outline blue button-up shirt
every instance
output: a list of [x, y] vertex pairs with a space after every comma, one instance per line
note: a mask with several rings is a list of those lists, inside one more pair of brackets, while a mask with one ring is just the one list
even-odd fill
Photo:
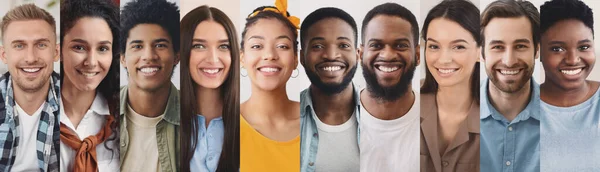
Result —
[[221, 154], [224, 136], [224, 126], [223, 121], [221, 116], [210, 121], [210, 122], [207, 128], [205, 124], [206, 122], [204, 116], [200, 115], [197, 115], [199, 124], [198, 125], [198, 138], [196, 148], [192, 159], [190, 163], [190, 167], [191, 171], [208, 172], [212, 172], [216, 171]]
[[[319, 140], [318, 129], [315, 121], [312, 114], [315, 114], [311, 95], [310, 94], [310, 87], [301, 92], [300, 97], [300, 103], [301, 111], [300, 109], [301, 121], [301, 143], [300, 148], [301, 158], [301, 165], [300, 172], [314, 172]], [[360, 115], [360, 97], [357, 88], [353, 83], [353, 97], [355, 105], [356, 106], [354, 112], [357, 118], [357, 123]], [[360, 130], [357, 129], [357, 145], [358, 143]]]
[[530, 86], [532, 92], [529, 103], [524, 110], [519, 113], [515, 119], [509, 121], [492, 106], [488, 97], [489, 80], [484, 81], [481, 85], [480, 92], [481, 106], [480, 113], [480, 126], [481, 138], [480, 149], [481, 171], [492, 172], [531, 172], [540, 171], [540, 96], [539, 85], [532, 78]]

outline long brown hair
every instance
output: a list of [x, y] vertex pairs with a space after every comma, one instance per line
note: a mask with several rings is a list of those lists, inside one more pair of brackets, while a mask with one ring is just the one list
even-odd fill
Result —
[[[422, 30], [422, 37], [425, 41], [427, 38], [427, 31], [430, 23], [433, 19], [440, 18], [448, 19], [457, 23], [470, 33], [473, 37], [477, 44], [477, 46], [481, 46], [480, 31], [480, 20], [479, 11], [475, 5], [468, 1], [464, 0], [445, 0], [431, 9], [429, 12], [424, 22]], [[479, 75], [480, 63], [476, 61], [471, 77], [470, 83], [471, 95], [478, 105], [479, 103]], [[438, 84], [437, 82], [427, 67], [425, 67], [426, 71], [425, 80], [420, 89], [421, 93], [437, 93], [438, 89]], [[424, 54], [425, 60], [426, 61], [426, 54]]]
[[228, 73], [227, 78], [221, 86], [221, 95], [223, 98], [222, 118], [224, 123], [224, 138], [222, 150], [216, 172], [231, 171], [238, 171], [239, 167], [239, 115], [240, 117], [239, 102], [240, 98], [239, 91], [240, 70], [239, 61], [239, 50], [237, 33], [231, 20], [221, 11], [215, 8], [206, 6], [201, 6], [187, 13], [181, 21], [180, 27], [181, 53], [181, 98], [181, 143], [182, 171], [186, 172], [190, 170], [190, 162], [192, 158], [197, 144], [198, 132], [199, 129], [197, 116], [199, 107], [196, 97], [196, 87], [199, 87], [192, 79], [189, 72], [190, 64], [190, 54], [193, 36], [197, 26], [203, 21], [212, 20], [220, 24], [225, 28], [231, 48], [231, 65]]

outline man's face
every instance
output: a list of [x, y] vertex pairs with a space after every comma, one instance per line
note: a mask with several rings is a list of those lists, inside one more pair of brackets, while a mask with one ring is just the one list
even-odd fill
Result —
[[338, 18], [326, 18], [317, 22], [308, 28], [305, 47], [301, 52], [301, 61], [312, 84], [327, 94], [335, 94], [339, 93], [347, 87], [352, 80], [356, 71], [358, 58], [358, 53], [354, 44], [355, 40], [353, 28], [348, 23]]
[[528, 82], [532, 76], [534, 69], [534, 62], [536, 51], [531, 30], [531, 25], [528, 19], [524, 16], [520, 17], [508, 18], [493, 18], [486, 27], [484, 32], [485, 38], [485, 47], [484, 52], [485, 68], [490, 80], [494, 86], [503, 92], [510, 93], [516, 92], [522, 89]]
[[15, 21], [10, 23], [3, 34], [3, 46], [0, 52], [2, 60], [8, 66], [9, 72], [16, 88], [26, 92], [36, 92], [43, 88], [44, 84], [49, 84], [49, 80], [53, 70], [53, 62], [58, 61], [59, 57], [59, 48], [56, 42], [56, 36], [51, 25], [43, 20], [24, 20], [22, 21]]
[[371, 20], [368, 24], [363, 35], [364, 41], [360, 50], [361, 65], [363, 70], [363, 75], [367, 83], [367, 89], [377, 98], [388, 101], [392, 101], [397, 99], [409, 91], [408, 88], [412, 80], [416, 67], [419, 63], [419, 56], [418, 52], [419, 46], [415, 46], [413, 33], [411, 31], [411, 25], [408, 21], [396, 16], [378, 15]]
[[138, 24], [129, 31], [129, 37], [127, 38], [125, 54], [121, 56], [121, 64], [126, 67], [129, 79], [128, 84], [130, 88], [137, 88], [149, 92], [158, 91], [160, 88], [169, 87], [172, 73], [175, 66], [179, 61], [179, 57], [174, 52], [172, 40], [167, 31], [157, 24]]
[[586, 81], [587, 76], [591, 73], [595, 63], [596, 58], [594, 50], [594, 40], [592, 30], [586, 26], [579, 20], [571, 19], [557, 22], [544, 33], [541, 38], [541, 59], [546, 75], [546, 81], [558, 86], [564, 90], [569, 90], [582, 88]]

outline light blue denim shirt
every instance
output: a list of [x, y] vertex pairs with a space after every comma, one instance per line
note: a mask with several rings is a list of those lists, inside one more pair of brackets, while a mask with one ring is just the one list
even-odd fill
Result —
[[224, 126], [223, 121], [221, 116], [210, 121], [210, 122], [207, 128], [205, 124], [206, 122], [204, 116], [200, 115], [197, 115], [199, 124], [198, 137], [196, 148], [192, 159], [190, 163], [190, 170], [198, 172], [215, 172], [217, 168], [220, 157], [222, 150], [223, 141], [224, 137]]
[[545, 172], [563, 172], [567, 171], [580, 172], [600, 172], [600, 91], [599, 89], [592, 97], [580, 104], [569, 107], [560, 107], [541, 102], [541, 109], [543, 114], [541, 122], [541, 170]]
[[480, 100], [481, 104], [480, 113], [480, 130], [481, 134], [480, 151], [480, 155], [481, 171], [492, 172], [533, 172], [540, 171], [540, 93], [539, 86], [532, 77], [530, 87], [532, 92], [529, 103], [524, 110], [519, 113], [515, 119], [509, 121], [492, 106], [488, 96], [489, 79], [482, 83], [480, 89]]
[[[315, 121], [312, 114], [315, 114], [313, 103], [310, 93], [310, 87], [301, 92], [300, 97], [301, 131], [301, 138], [300, 153], [301, 164], [300, 172], [315, 172], [315, 164], [319, 140], [318, 129]], [[354, 112], [357, 118], [357, 123], [359, 120], [360, 104], [360, 96], [356, 87], [353, 83], [353, 97], [356, 107]], [[359, 136], [360, 130], [357, 129], [357, 145], [360, 138]]]

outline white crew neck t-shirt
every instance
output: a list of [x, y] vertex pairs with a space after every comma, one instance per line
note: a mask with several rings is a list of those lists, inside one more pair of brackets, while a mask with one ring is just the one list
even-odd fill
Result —
[[19, 145], [16, 149], [16, 156], [14, 164], [11, 169], [11, 171], [39, 171], [39, 166], [38, 162], [36, 145], [37, 139], [37, 133], [40, 120], [40, 116], [42, 112], [45, 102], [31, 115], [27, 114], [15, 101], [14, 113], [18, 118], [19, 122], [18, 131], [20, 135], [19, 140]]

